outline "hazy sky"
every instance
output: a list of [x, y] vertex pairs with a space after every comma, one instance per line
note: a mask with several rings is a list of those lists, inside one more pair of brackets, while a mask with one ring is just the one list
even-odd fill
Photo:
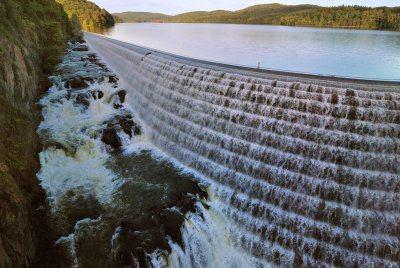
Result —
[[284, 4], [313, 4], [326, 6], [343, 5], [341, 4], [350, 5], [377, 6], [400, 6], [400, 0], [274, 0], [276, 1], [260, 0], [90, 0], [111, 12], [134, 11], [138, 11], [159, 12], [169, 14], [176, 14], [190, 11], [223, 9], [230, 10], [237, 10], [252, 5], [266, 3], [274, 3], [278, 2]]

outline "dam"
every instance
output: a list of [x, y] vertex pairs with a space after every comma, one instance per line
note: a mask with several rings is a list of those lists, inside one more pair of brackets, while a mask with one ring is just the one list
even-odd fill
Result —
[[273, 266], [296, 267], [397, 267], [400, 258], [400, 85], [395, 83], [351, 80], [331, 77], [319, 77], [259, 70], [193, 60], [137, 46], [86, 32], [85, 38], [91, 48], [120, 78], [129, 95], [127, 100], [141, 121], [152, 143], [181, 164], [202, 175], [209, 185], [213, 208], [226, 217], [226, 229], [233, 247], [257, 260], [256, 266], [263, 267], [265, 263]]

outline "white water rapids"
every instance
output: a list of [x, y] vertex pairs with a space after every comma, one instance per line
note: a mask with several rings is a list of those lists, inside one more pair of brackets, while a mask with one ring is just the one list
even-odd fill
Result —
[[[130, 95], [128, 101], [147, 127], [149, 139], [166, 153], [207, 178], [212, 193], [209, 199], [214, 210], [225, 218], [222, 229], [228, 233], [226, 240], [240, 252], [252, 256], [259, 261], [259, 265], [293, 266], [396, 267], [400, 260], [400, 91], [398, 87], [340, 84], [268, 75], [254, 75], [238, 70], [196, 62], [91, 34], [85, 34], [91, 48], [98, 53], [121, 78]], [[196, 232], [197, 228], [186, 223], [184, 232], [193, 244], [201, 235]], [[196, 249], [197, 255], [208, 257], [210, 253]], [[248, 267], [255, 266], [236, 260], [237, 266]], [[225, 267], [201, 262], [200, 267]], [[175, 250], [170, 257], [179, 256], [179, 251]]]
[[[94, 237], [106, 226], [107, 218], [102, 212], [83, 219], [78, 217], [72, 230], [65, 224], [72, 211], [78, 206], [84, 204], [83, 210], [96, 210], [98, 206], [103, 210], [121, 210], [115, 196], [119, 194], [126, 183], [108, 164], [113, 157], [110, 151], [110, 147], [103, 142], [101, 134], [110, 119], [128, 114], [136, 115], [134, 109], [126, 103], [122, 109], [115, 109], [115, 103], [119, 102], [116, 93], [126, 86], [123, 82], [116, 84], [105, 81], [112, 73], [105, 68], [100, 68], [87, 60], [92, 52], [69, 51], [59, 69], [64, 72], [63, 76], [57, 75], [51, 77], [53, 85], [41, 100], [43, 120], [39, 127], [38, 131], [45, 146], [40, 154], [41, 170], [37, 175], [47, 193], [55, 220], [62, 228], [69, 229], [69, 234], [59, 237], [54, 246], [67, 248], [72, 259], [71, 267], [84, 267], [94, 265], [85, 263], [84, 254], [89, 254], [82, 250], [80, 244], [89, 237]], [[146, 252], [148, 259], [147, 266], [156, 267], [266, 267], [267, 264], [238, 249], [229, 235], [231, 226], [227, 219], [221, 212], [217, 199], [211, 197], [206, 209], [200, 202], [196, 202], [196, 212], [188, 213], [182, 229], [183, 247], [168, 237], [171, 254], [161, 250]], [[130, 137], [122, 131], [117, 133], [126, 154], [137, 153], [143, 149], [151, 151], [154, 157], [171, 162], [179, 169], [197, 177], [199, 181], [209, 184], [210, 180], [184, 166], [161, 151], [150, 143], [145, 122], [141, 122], [144, 132], [140, 135]], [[66, 87], [61, 79], [68, 80], [75, 76], [84, 77], [92, 81], [85, 89], [71, 89]], [[122, 227], [117, 227], [107, 243], [111, 248], [111, 256], [118, 250], [118, 241]], [[134, 116], [134, 121], [140, 122], [140, 119]], [[132, 261], [138, 266], [138, 259]]]
[[[40, 157], [42, 168], [38, 174], [42, 187], [46, 190], [54, 216], [63, 233], [54, 246], [68, 247], [73, 267], [91, 267], [100, 263], [107, 267], [126, 266], [126, 257], [133, 268], [141, 264], [153, 267], [267, 267], [272, 266], [295, 267], [398, 267], [400, 255], [400, 89], [395, 86], [370, 86], [363, 84], [343, 84], [257, 73], [185, 59], [88, 33], [84, 35], [91, 51], [78, 46], [76, 51], [69, 52], [60, 67], [65, 74], [52, 77], [54, 85], [39, 103], [43, 106], [43, 120], [38, 130], [44, 144]], [[161, 230], [171, 250], [145, 251], [146, 260], [141, 260], [133, 252], [139, 253], [152, 243], [141, 224], [151, 227], [144, 214], [156, 222], [166, 215], [177, 215], [178, 208], [166, 201], [168, 196], [183, 196], [175, 187], [181, 184], [190, 189], [193, 185], [185, 183], [192, 177], [207, 186], [208, 198], [204, 200], [196, 189], [195, 210], [187, 213], [181, 229], [182, 244], [165, 229]], [[65, 80], [74, 84], [73, 75], [91, 81], [86, 88], [73, 89], [66, 87]], [[119, 75], [120, 81], [116, 83], [107, 67]], [[140, 125], [142, 132], [129, 136], [136, 125]], [[160, 208], [150, 203], [155, 200], [166, 205]], [[122, 146], [122, 153], [114, 152], [112, 146]], [[150, 151], [151, 161], [139, 152]], [[143, 235], [143, 243], [130, 249]], [[93, 52], [106, 64], [96, 62]], [[119, 96], [121, 90], [126, 90], [126, 99]], [[147, 176], [140, 177], [139, 171], [145, 172]]]

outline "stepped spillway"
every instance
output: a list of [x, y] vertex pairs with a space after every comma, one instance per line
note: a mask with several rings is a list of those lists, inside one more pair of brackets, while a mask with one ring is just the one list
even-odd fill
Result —
[[234, 245], [242, 251], [257, 258], [262, 263], [285, 266], [397, 267], [400, 257], [400, 86], [391, 83], [376, 85], [371, 82], [311, 77], [253, 70], [192, 60], [136, 46], [86, 32], [85, 37], [91, 48], [119, 75], [130, 95], [128, 101], [144, 123], [153, 143], [178, 161], [209, 179], [213, 198], [219, 210], [229, 221], [226, 227]]

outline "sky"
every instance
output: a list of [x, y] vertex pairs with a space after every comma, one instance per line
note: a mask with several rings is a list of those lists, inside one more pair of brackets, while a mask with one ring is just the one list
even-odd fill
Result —
[[278, 0], [272, 1], [264, 0], [89, 0], [111, 12], [137, 11], [158, 12], [172, 15], [192, 11], [207, 11], [220, 9], [229, 10], [238, 10], [252, 5], [268, 3], [297, 4], [314, 4], [324, 6], [351, 5], [374, 6], [400, 6], [400, 0]]

